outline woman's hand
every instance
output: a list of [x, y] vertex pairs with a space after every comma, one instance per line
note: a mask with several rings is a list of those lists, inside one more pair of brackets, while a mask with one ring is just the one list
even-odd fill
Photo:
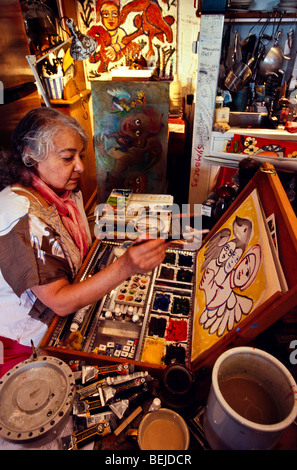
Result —
[[125, 252], [122, 256], [125, 263], [125, 266], [129, 272], [128, 276], [132, 275], [136, 273], [144, 273], [148, 272], [152, 270], [160, 264], [164, 260], [166, 252], [168, 245], [165, 239], [158, 238], [156, 239], [144, 239], [131, 244], [129, 248]]

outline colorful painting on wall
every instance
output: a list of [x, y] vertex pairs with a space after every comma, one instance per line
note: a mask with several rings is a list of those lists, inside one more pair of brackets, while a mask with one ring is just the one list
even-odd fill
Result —
[[176, 58], [176, 35], [177, 13], [177, 0], [76, 0], [80, 31], [97, 39], [98, 47], [96, 51], [85, 63], [88, 80], [106, 80], [110, 77], [106, 75], [114, 68], [123, 67], [136, 68], [154, 67], [161, 78], [173, 76]]
[[240, 323], [259, 306], [270, 299], [275, 293], [285, 291], [287, 287], [280, 265], [273, 249], [270, 237], [259, 201], [257, 190], [254, 190], [243, 202], [240, 206], [200, 250], [197, 259], [197, 284], [194, 313], [192, 344], [192, 361], [201, 354], [217, 343], [221, 338], [234, 329], [240, 329]]
[[94, 121], [94, 140], [97, 175], [97, 185], [98, 203], [105, 202], [113, 188], [131, 189], [137, 193], [164, 193], [166, 178], [168, 128], [169, 96], [169, 86], [167, 82], [110, 81], [91, 81]]

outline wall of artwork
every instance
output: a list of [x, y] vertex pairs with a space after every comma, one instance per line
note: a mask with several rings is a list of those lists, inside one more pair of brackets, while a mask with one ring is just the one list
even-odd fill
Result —
[[[98, 44], [97, 50], [84, 64], [85, 74], [88, 86], [92, 91], [94, 146], [96, 155], [97, 185], [99, 202], [104, 201], [113, 187], [131, 188], [135, 191], [155, 193], [164, 192], [166, 183], [166, 169], [169, 87], [173, 74], [178, 73], [184, 98], [184, 116], [189, 125], [189, 131], [192, 126], [194, 100], [198, 59], [197, 50], [197, 43], [200, 24], [200, 19], [196, 15], [195, 5], [189, 0], [163, 0], [76, 0], [77, 23], [80, 31], [95, 38]], [[105, 118], [114, 125], [117, 114], [117, 126], [120, 119], [129, 114], [126, 109], [115, 108], [115, 94], [112, 100], [107, 91], [108, 84], [114, 77], [115, 73], [121, 72], [125, 78], [125, 68], [136, 72], [148, 68], [154, 69], [155, 81], [145, 87], [146, 105], [161, 107], [162, 117], [162, 134], [151, 136], [143, 148], [136, 148], [129, 143], [129, 148], [123, 148], [127, 145], [127, 136], [121, 136], [125, 141], [125, 146], [121, 146], [106, 139], [106, 130], [102, 131]], [[129, 103], [135, 101], [137, 94], [142, 92], [136, 81], [129, 86], [119, 81], [117, 87], [113, 86], [112, 93], [119, 93], [120, 99], [127, 93]], [[156, 155], [152, 158], [151, 151], [153, 140], [158, 140], [158, 162]], [[185, 97], [189, 94], [194, 97], [189, 106]], [[144, 117], [144, 107], [138, 103], [138, 108]], [[118, 132], [118, 126], [112, 133]], [[102, 86], [96, 85], [99, 81]]]
[[95, 53], [86, 63], [87, 76], [89, 80], [95, 79], [104, 80], [109, 79], [111, 70], [120, 67], [144, 67], [157, 65], [161, 79], [171, 77], [176, 67], [177, 14], [177, 0], [162, 1], [140, 0], [82, 0], [77, 2], [77, 7], [79, 19], [79, 26], [82, 32], [97, 39], [98, 47]]
[[[108, 33], [115, 25], [108, 25], [108, 16], [102, 17], [98, 11], [104, 3], [102, 0], [76, 0], [80, 29], [87, 34], [93, 34], [98, 41], [98, 54], [85, 64], [88, 80], [97, 79], [105, 80], [110, 78], [110, 70], [130, 64], [132, 55], [137, 56], [140, 52], [149, 66], [160, 61], [160, 72], [164, 76], [177, 72], [183, 88], [183, 94], [194, 94], [196, 87], [196, 78], [198, 61], [197, 46], [197, 40], [199, 39], [200, 19], [196, 14], [196, 9], [192, 0], [164, 0], [139, 0], [135, 1], [129, 0], [116, 0], [114, 9], [118, 19], [118, 28], [121, 32], [125, 31], [129, 38], [128, 44], [121, 48], [120, 41], [120, 33], [111, 40]], [[100, 52], [108, 42], [117, 40], [119, 44], [114, 47], [119, 50], [113, 60], [112, 52], [110, 52], [111, 59], [105, 60], [103, 65], [100, 56]], [[151, 7], [157, 28], [138, 27], [140, 18], [144, 18], [145, 5]], [[152, 39], [152, 49], [149, 40], [150, 35]], [[104, 25], [103, 21], [107, 24], [108, 30]], [[146, 10], [148, 16], [150, 10]], [[111, 31], [110, 36], [114, 35]]]

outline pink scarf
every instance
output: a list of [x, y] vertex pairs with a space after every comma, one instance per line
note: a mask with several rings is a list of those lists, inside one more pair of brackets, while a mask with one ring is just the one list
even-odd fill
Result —
[[50, 204], [54, 204], [62, 220], [63, 224], [70, 234], [80, 251], [82, 261], [88, 250], [87, 232], [81, 215], [75, 203], [70, 198], [72, 191], [65, 191], [60, 197], [38, 177], [34, 174], [32, 185], [45, 200]]

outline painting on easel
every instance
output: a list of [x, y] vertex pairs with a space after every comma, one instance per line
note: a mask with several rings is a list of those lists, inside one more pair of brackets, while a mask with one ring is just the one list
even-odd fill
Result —
[[177, 0], [77, 0], [76, 3], [79, 21], [79, 28], [84, 34], [94, 37], [98, 44], [97, 50], [85, 63], [88, 80], [107, 80], [111, 70], [119, 67], [138, 68], [155, 67], [160, 78], [168, 78], [172, 76], [176, 65], [177, 19]]
[[207, 351], [228, 334], [240, 331], [241, 323], [259, 307], [273, 301], [274, 295], [287, 290], [287, 285], [262, 209], [256, 188], [242, 203], [220, 228], [205, 244], [198, 253], [196, 275], [197, 287], [195, 295], [195, 302], [192, 343], [192, 360]]
[[91, 81], [94, 121], [94, 140], [97, 174], [97, 185], [98, 203], [105, 202], [113, 188], [131, 189], [137, 193], [165, 193], [167, 157], [168, 120], [169, 104], [169, 85], [165, 82], [113, 81]]

